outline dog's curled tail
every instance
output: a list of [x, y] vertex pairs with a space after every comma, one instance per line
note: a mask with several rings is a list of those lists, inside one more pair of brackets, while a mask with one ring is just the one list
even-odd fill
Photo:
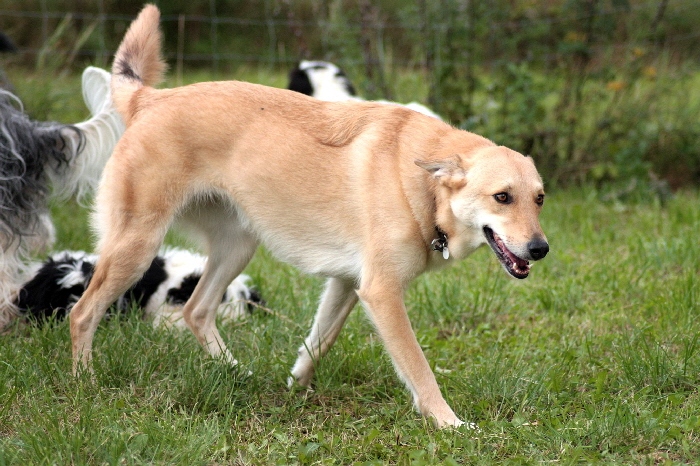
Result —
[[160, 12], [155, 5], [150, 4], [145, 6], [136, 19], [130, 26], [115, 55], [112, 69], [111, 92], [114, 105], [127, 124], [133, 115], [136, 106], [130, 105], [131, 98], [136, 91], [145, 86], [151, 87], [160, 83], [167, 66], [161, 55], [161, 46], [162, 36], [159, 27]]

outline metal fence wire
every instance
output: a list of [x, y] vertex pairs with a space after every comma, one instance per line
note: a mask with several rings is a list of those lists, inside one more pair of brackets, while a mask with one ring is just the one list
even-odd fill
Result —
[[[494, 0], [489, 2], [472, 0], [171, 0], [160, 2], [165, 56], [175, 71], [176, 82], [180, 84], [185, 69], [204, 70], [207, 78], [228, 79], [242, 66], [273, 71], [289, 70], [299, 58], [334, 61], [345, 69], [365, 99], [420, 100], [454, 124], [538, 157], [538, 166], [550, 183], [590, 180], [640, 180], [669, 178], [676, 185], [700, 182], [697, 119], [700, 105], [688, 99], [700, 61], [700, 0]], [[15, 41], [19, 54], [0, 54], [0, 64], [18, 63], [35, 72], [77, 71], [87, 64], [105, 67], [144, 0], [0, 0], [0, 31]], [[648, 102], [667, 103], [662, 112]]]
[[[246, 64], [263, 64], [287, 66], [301, 58], [323, 58], [342, 61], [346, 65], [382, 62], [382, 66], [427, 67], [438, 61], [442, 66], [464, 66], [466, 58], [485, 67], [503, 60], [532, 62], [551, 67], [578, 46], [585, 46], [588, 53], [597, 55], [624, 47], [667, 47], [691, 54], [697, 53], [700, 35], [691, 18], [700, 19], [700, 4], [697, 0], [653, 1], [611, 0], [580, 0], [567, 3], [580, 4], [578, 8], [520, 8], [520, 13], [491, 13], [485, 3], [505, 7], [511, 2], [478, 2], [466, 0], [416, 0], [387, 11], [367, 0], [310, 2], [303, 9], [290, 0], [259, 0], [245, 3], [220, 0], [191, 2], [199, 7], [178, 6], [162, 2], [162, 24], [166, 39], [166, 58], [185, 66], [212, 66], [215, 72], [224, 67]], [[100, 0], [76, 7], [73, 2], [40, 0], [9, 8], [0, 7], [0, 30], [12, 38], [25, 62], [41, 60], [48, 54], [62, 57], [67, 67], [76, 61], [106, 65], [140, 5], [119, 6], [118, 11], [133, 10], [133, 15], [117, 12], [116, 2]], [[241, 10], [239, 15], [230, 14], [235, 9]], [[667, 25], [669, 18], [679, 24]]]

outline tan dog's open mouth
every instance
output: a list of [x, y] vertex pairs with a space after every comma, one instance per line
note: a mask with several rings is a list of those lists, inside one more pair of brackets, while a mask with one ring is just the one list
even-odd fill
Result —
[[489, 227], [485, 227], [483, 228], [487, 241], [505, 269], [509, 273], [514, 277], [519, 279], [523, 279], [528, 277], [530, 270], [530, 265], [528, 261], [520, 258], [510, 251], [499, 236]]

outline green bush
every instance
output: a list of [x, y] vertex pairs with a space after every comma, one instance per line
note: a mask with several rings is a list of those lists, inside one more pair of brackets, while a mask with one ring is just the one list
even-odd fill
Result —
[[[425, 102], [454, 125], [479, 133], [534, 157], [549, 187], [592, 182], [615, 198], [632, 194], [663, 196], [667, 189], [700, 183], [700, 146], [697, 125], [700, 115], [697, 62], [700, 40], [692, 28], [700, 19], [693, 0], [651, 2], [639, 0], [560, 0], [552, 2], [464, 2], [459, 0], [413, 1], [382, 0], [282, 1], [278, 0], [177, 2], [161, 2], [166, 54], [176, 73], [175, 85], [182, 83], [183, 69], [209, 79], [236, 78], [275, 74], [273, 85], [283, 86], [288, 69], [299, 58], [329, 59], [344, 67], [363, 97]], [[142, 2], [107, 0], [88, 4], [78, 0], [29, 1], [13, 3], [0, 16], [0, 29], [15, 39], [24, 53], [7, 61], [8, 71], [18, 65], [30, 70], [28, 79], [34, 80], [32, 70], [66, 79], [87, 64], [106, 65]], [[38, 117], [47, 117], [50, 108], [70, 97], [48, 92], [49, 99], [42, 103], [31, 92], [21, 95]]]

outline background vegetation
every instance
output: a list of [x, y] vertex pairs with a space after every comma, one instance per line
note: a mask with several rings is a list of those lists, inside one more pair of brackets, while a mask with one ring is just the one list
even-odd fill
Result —
[[[463, 0], [409, 1], [330, 0], [180, 1], [161, 2], [167, 50], [177, 85], [185, 72], [195, 69], [211, 71], [216, 79], [240, 78], [242, 67], [264, 68], [271, 73], [286, 72], [300, 57], [332, 60], [344, 66], [365, 97], [424, 101], [454, 124], [534, 156], [550, 186], [591, 181], [608, 188], [610, 196], [666, 196], [666, 189], [700, 183], [700, 136], [697, 122], [700, 117], [698, 62], [700, 55], [700, 5], [694, 0], [585, 0], [468, 2]], [[77, 71], [87, 63], [107, 66], [128, 24], [142, 6], [141, 0], [29, 0], [5, 5], [0, 12], [0, 29], [13, 37], [22, 50], [7, 65]]]
[[[94, 379], [71, 377], [68, 323], [62, 322], [42, 328], [17, 328], [0, 338], [0, 465], [130, 465], [153, 464], [224, 465], [315, 465], [598, 464], [660, 465], [695, 464], [700, 454], [700, 321], [698, 317], [700, 250], [696, 234], [700, 219], [700, 198], [696, 192], [681, 191], [663, 206], [658, 201], [641, 204], [601, 203], [593, 188], [561, 192], [548, 198], [541, 222], [553, 246], [549, 256], [535, 265], [527, 281], [510, 279], [487, 248], [457, 266], [419, 278], [408, 291], [406, 300], [414, 328], [449, 403], [462, 418], [478, 423], [481, 431], [436, 431], [410, 408], [411, 401], [361, 310], [355, 310], [331, 353], [319, 364], [313, 392], [287, 390], [285, 380], [314, 314], [322, 282], [275, 261], [262, 248], [247, 269], [268, 303], [243, 322], [220, 325], [222, 334], [243, 368], [238, 371], [207, 357], [190, 333], [154, 329], [134, 316], [104, 322], [97, 331]], [[59, 248], [89, 249], [84, 210], [62, 204], [53, 210], [59, 229]]]

